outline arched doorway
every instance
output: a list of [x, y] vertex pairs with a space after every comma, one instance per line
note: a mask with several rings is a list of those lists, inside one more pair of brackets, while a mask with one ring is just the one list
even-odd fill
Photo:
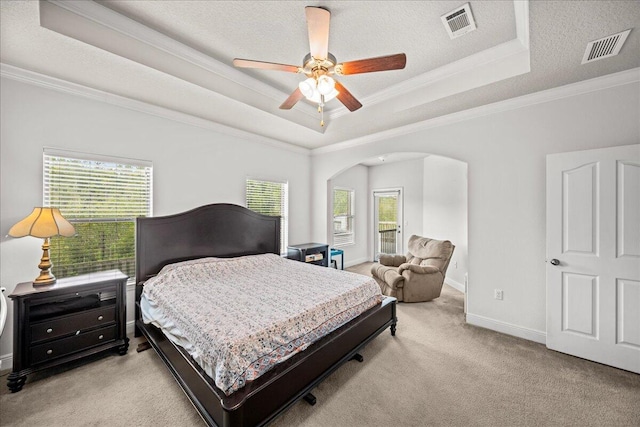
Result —
[[[398, 246], [398, 253], [406, 252], [406, 242], [412, 234], [453, 241], [456, 248], [447, 273], [447, 284], [465, 293], [468, 268], [467, 195], [467, 162], [422, 152], [392, 152], [365, 158], [335, 173], [326, 181], [327, 227], [326, 241], [344, 251], [345, 263], [347, 267], [374, 260], [377, 248], [380, 244], [380, 220], [376, 217], [374, 193], [400, 189], [402, 197], [397, 224], [402, 232], [392, 231], [402, 240]], [[342, 213], [333, 201], [339, 191], [351, 193], [352, 210], [348, 212], [351, 223], [337, 220]], [[351, 242], [337, 239], [339, 233], [350, 232]], [[350, 225], [345, 231], [344, 224]]]

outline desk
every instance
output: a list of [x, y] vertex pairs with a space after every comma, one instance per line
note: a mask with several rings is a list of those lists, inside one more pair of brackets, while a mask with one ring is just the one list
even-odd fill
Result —
[[341, 258], [341, 270], [344, 270], [344, 254], [343, 250], [332, 248], [331, 249], [330, 253], [331, 261], [332, 263], [336, 262], [336, 267], [335, 267], [337, 270], [337, 263], [338, 262], [333, 259], [334, 256], [340, 256]]

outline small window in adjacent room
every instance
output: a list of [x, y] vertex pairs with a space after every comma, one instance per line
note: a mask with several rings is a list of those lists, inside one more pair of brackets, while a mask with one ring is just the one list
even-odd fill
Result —
[[246, 178], [246, 207], [260, 214], [272, 216], [279, 216], [281, 219], [280, 225], [281, 229], [280, 244], [280, 254], [286, 254], [288, 243], [288, 182], [270, 181]]
[[354, 217], [354, 190], [339, 188], [334, 188], [333, 193], [333, 245], [338, 246], [356, 243], [355, 242]]
[[44, 205], [59, 208], [64, 217], [74, 225], [77, 235], [73, 237], [55, 237], [51, 239], [51, 256], [54, 274], [59, 278], [112, 269], [119, 269], [133, 280], [135, 275], [135, 217], [152, 216], [152, 167], [151, 162], [56, 150], [44, 149], [43, 174]]

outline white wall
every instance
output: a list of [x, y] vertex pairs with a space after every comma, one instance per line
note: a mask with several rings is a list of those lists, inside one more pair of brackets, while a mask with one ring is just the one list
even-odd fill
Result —
[[[332, 178], [328, 184], [327, 200], [331, 204], [334, 187], [339, 187], [354, 190], [355, 204], [355, 218], [354, 222], [355, 232], [355, 243], [351, 245], [345, 245], [338, 247], [344, 251], [344, 259], [345, 267], [365, 262], [371, 259], [368, 255], [369, 240], [368, 207], [368, 167], [361, 165], [355, 165]], [[329, 227], [332, 232], [333, 229], [332, 216], [329, 216]], [[330, 233], [324, 241], [332, 242]], [[336, 261], [340, 263], [339, 256]]]
[[[246, 176], [289, 181], [289, 237], [292, 242], [310, 241], [309, 154], [281, 149], [111, 105], [2, 78], [0, 82], [1, 107], [0, 166], [0, 282], [11, 293], [17, 283], [34, 279], [38, 273], [37, 265], [41, 256], [41, 240], [29, 237], [14, 239], [5, 237], [10, 227], [42, 203], [42, 151], [45, 146], [104, 155], [148, 160], [154, 163], [154, 216], [175, 213], [209, 203], [226, 202], [244, 205]], [[0, 357], [6, 358], [12, 351], [12, 309], [0, 342]], [[133, 299], [128, 300], [129, 321], [133, 318]]]
[[[381, 189], [402, 188], [403, 196], [403, 242], [399, 253], [404, 254], [407, 249], [408, 238], [413, 234], [422, 235], [423, 227], [423, 159], [414, 159], [373, 166], [369, 168], [369, 193], [372, 216], [370, 217], [371, 225], [369, 233], [373, 234], [373, 191]], [[373, 259], [373, 244], [369, 249], [369, 259]]]
[[423, 235], [432, 238], [443, 240], [450, 240], [456, 246], [447, 273], [447, 281], [453, 280], [456, 287], [464, 289], [464, 275], [468, 271], [467, 218], [467, 165], [463, 162], [438, 156], [430, 156], [424, 159]]
[[[522, 336], [544, 341], [546, 304], [545, 297], [545, 155], [552, 153], [631, 144], [640, 142], [640, 86], [636, 78], [632, 83], [614, 83], [620, 85], [601, 89], [581, 86], [574, 92], [566, 88], [555, 90], [562, 98], [542, 102], [540, 96], [528, 97], [520, 104], [511, 101], [504, 104], [504, 111], [494, 106], [471, 113], [459, 114], [455, 122], [434, 121], [432, 125], [410, 126], [414, 131], [405, 135], [371, 138], [371, 142], [360, 144], [356, 141], [340, 151], [318, 150], [313, 153], [312, 204], [314, 239], [326, 238], [326, 180], [337, 172], [364, 159], [376, 157], [389, 152], [410, 152], [421, 151], [464, 161], [468, 164], [468, 224], [469, 266], [468, 319], [485, 319], [495, 328], [507, 329]], [[504, 289], [504, 301], [493, 299], [493, 288]]]

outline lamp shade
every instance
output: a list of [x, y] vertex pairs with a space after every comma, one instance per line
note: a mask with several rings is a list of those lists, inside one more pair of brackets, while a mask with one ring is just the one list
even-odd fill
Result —
[[75, 227], [65, 219], [57, 208], [45, 207], [36, 207], [27, 217], [17, 223], [10, 229], [8, 234], [13, 237], [19, 237], [30, 236], [42, 238], [52, 237], [58, 235], [69, 237], [75, 235]]

